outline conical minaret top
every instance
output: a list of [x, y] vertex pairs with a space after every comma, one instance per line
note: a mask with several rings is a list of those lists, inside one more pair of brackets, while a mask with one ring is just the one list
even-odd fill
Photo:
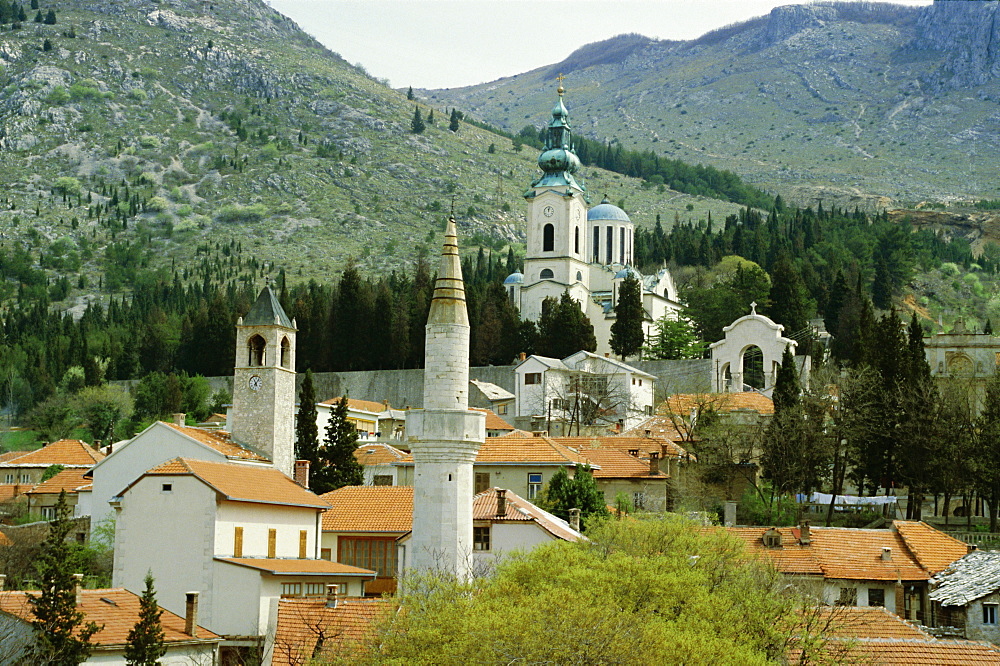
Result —
[[444, 244], [438, 273], [428, 318], [428, 325], [439, 324], [452, 324], [469, 325], [462, 272], [458, 248], [456, 223], [453, 217], [449, 217], [446, 228]]

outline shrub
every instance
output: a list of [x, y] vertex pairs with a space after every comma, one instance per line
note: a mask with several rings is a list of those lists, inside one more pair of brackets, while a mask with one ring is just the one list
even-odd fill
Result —
[[148, 95], [143, 89], [139, 88], [132, 88], [128, 94], [128, 98], [137, 101], [145, 101], [148, 99]]
[[71, 85], [69, 89], [69, 96], [75, 101], [94, 99], [98, 99], [102, 96], [96, 82], [91, 79], [86, 79]]
[[56, 179], [53, 188], [58, 194], [73, 195], [78, 195], [81, 191], [81, 186], [80, 182], [77, 178], [68, 176], [63, 176]]
[[55, 86], [49, 93], [45, 99], [49, 104], [60, 105], [70, 101], [70, 94], [64, 86]]
[[148, 211], [155, 212], [160, 212], [165, 211], [169, 208], [169, 203], [165, 198], [158, 196], [154, 196], [147, 202], [146, 207]]
[[174, 211], [177, 216], [183, 218], [187, 217], [191, 215], [193, 211], [192, 206], [187, 204], [185, 204], [180, 206]]
[[222, 223], [252, 223], [261, 221], [267, 215], [267, 208], [262, 204], [258, 203], [247, 206], [242, 206], [238, 204], [233, 204], [225, 205], [215, 213], [215, 220]]
[[161, 147], [161, 141], [158, 137], [150, 135], [145, 135], [139, 138], [139, 143], [142, 148], [153, 149]]
[[267, 143], [260, 151], [259, 155], [262, 160], [272, 160], [279, 157], [280, 153], [277, 147], [274, 143]]

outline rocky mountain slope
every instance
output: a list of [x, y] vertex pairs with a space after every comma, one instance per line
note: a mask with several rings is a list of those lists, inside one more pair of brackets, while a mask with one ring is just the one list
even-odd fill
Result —
[[420, 91], [430, 102], [457, 105], [494, 124], [516, 131], [528, 123], [539, 125], [558, 72], [566, 74], [567, 103], [580, 131], [592, 138], [648, 147], [663, 155], [733, 170], [749, 181], [803, 203], [824, 202], [875, 208], [1000, 198], [994, 165], [1000, 160], [1000, 3], [939, 0], [921, 8], [872, 3], [841, 2], [779, 7], [766, 16], [719, 30], [689, 42], [654, 41], [630, 35], [583, 47], [561, 63], [483, 85], [460, 89]]
[[[479, 244], [500, 251], [524, 237], [520, 194], [536, 173], [535, 150], [515, 152], [509, 139], [463, 123], [457, 134], [448, 130], [444, 106], [421, 105], [422, 116], [436, 115], [422, 135], [409, 132], [415, 104], [344, 61], [259, 0], [126, 0], [114, 3], [94, 0], [42, 0], [42, 11], [55, 10], [55, 25], [28, 21], [0, 28], [0, 232], [7, 248], [20, 248], [53, 279], [82, 272], [81, 284], [99, 285], [112, 265], [128, 260], [148, 268], [191, 267], [210, 251], [229, 245], [255, 260], [259, 276], [283, 267], [291, 280], [327, 279], [352, 256], [364, 272], [406, 268], [422, 248], [434, 248], [449, 207], [459, 216], [467, 249]], [[584, 174], [597, 194], [607, 191], [650, 224], [656, 211], [670, 221], [676, 212], [693, 217], [731, 213], [737, 206], [671, 193], [659, 195], [622, 176], [590, 169]], [[551, 108], [552, 93], [540, 108]]]

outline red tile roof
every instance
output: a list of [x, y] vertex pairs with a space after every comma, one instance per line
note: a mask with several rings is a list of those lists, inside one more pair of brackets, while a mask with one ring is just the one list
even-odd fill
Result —
[[674, 394], [657, 407], [657, 415], [676, 415], [687, 418], [693, 409], [700, 411], [711, 410], [718, 412], [730, 412], [738, 410], [749, 410], [764, 415], [774, 414], [773, 400], [757, 392], [749, 392], [688, 394]]
[[91, 483], [89, 479], [83, 476], [88, 470], [85, 468], [70, 468], [62, 471], [45, 481], [28, 490], [26, 494], [34, 495], [49, 494], [58, 494], [64, 490], [67, 494], [76, 493], [78, 489]]
[[[86, 619], [104, 627], [94, 635], [92, 641], [101, 646], [120, 646], [126, 644], [128, 634], [138, 620], [140, 597], [129, 591], [120, 588], [83, 590], [80, 608]], [[185, 619], [162, 608], [161, 622], [166, 643], [200, 641], [211, 643], [220, 641], [221, 637], [200, 626], [197, 639], [184, 632]], [[27, 598], [33, 592], [9, 591], [0, 593], [0, 609], [27, 622], [33, 619], [32, 608]]]
[[505, 510], [502, 516], [498, 515], [498, 488], [491, 488], [475, 496], [473, 500], [473, 521], [510, 522], [534, 522], [551, 535], [556, 538], [568, 541], [578, 541], [584, 538], [580, 533], [574, 530], [564, 521], [548, 513], [509, 490], [505, 491]]
[[662, 471], [657, 471], [656, 474], [650, 475], [650, 462], [641, 460], [621, 450], [612, 448], [583, 448], [578, 451], [588, 462], [593, 467], [592, 472], [595, 479], [632, 479], [665, 480], [669, 475]]
[[0, 546], [9, 546], [14, 544], [7, 535], [1, 532], [0, 533]]
[[[831, 663], [864, 664], [870, 666], [997, 666], [1000, 662], [1000, 648], [994, 645], [969, 641], [894, 639], [868, 639], [859, 638], [847, 641], [831, 640], [819, 651], [821, 655], [811, 654], [807, 664]], [[787, 659], [790, 664], [801, 664], [801, 653], [793, 650]], [[824, 657], [837, 658], [835, 662]]]
[[[378, 413], [385, 411], [387, 407], [384, 403], [366, 400], [361, 400], [348, 397], [348, 408], [353, 410]], [[339, 403], [342, 397], [336, 397], [317, 403], [325, 406], [331, 406]]]
[[215, 430], [211, 431], [200, 428], [187, 426], [179, 426], [173, 423], [160, 422], [211, 448], [231, 459], [266, 462], [270, 462], [268, 458], [258, 453], [238, 444], [231, 439], [229, 433]]
[[508, 423], [494, 412], [490, 409], [478, 408], [469, 408], [472, 410], [482, 412], [486, 414], [485, 424], [485, 428], [487, 431], [494, 430], [513, 431], [514, 427]]
[[638, 450], [640, 459], [648, 459], [648, 454], [653, 451], [659, 452], [662, 457], [682, 459], [688, 456], [687, 451], [678, 443], [668, 438], [655, 436], [613, 435], [605, 436], [577, 437], [557, 437], [551, 438], [556, 442], [580, 451], [587, 449], [601, 448], [614, 449], [627, 453], [633, 450]]
[[935, 640], [932, 636], [914, 624], [881, 607], [833, 606], [822, 606], [814, 609], [816, 626], [824, 636], [829, 638], [888, 639], [912, 639], [924, 641]]
[[103, 453], [96, 450], [88, 444], [80, 440], [63, 439], [49, 444], [42, 448], [31, 452], [25, 453], [5, 462], [0, 462], [0, 467], [46, 467], [57, 464], [67, 467], [90, 467], [105, 457]]
[[413, 497], [413, 488], [402, 486], [347, 486], [324, 494], [320, 497], [329, 504], [329, 509], [323, 513], [323, 530], [339, 532], [381, 532], [402, 534], [412, 529]]
[[[336, 655], [341, 658], [351, 653], [352, 649], [371, 636], [375, 624], [393, 610], [391, 602], [379, 599], [343, 599], [338, 601], [335, 607], [331, 607], [324, 598], [280, 599], [273, 649], [272, 666], [299, 666], [313, 661], [322, 662], [325, 654]], [[324, 640], [320, 650], [316, 652], [316, 645], [321, 634]]]
[[6, 502], [24, 494], [33, 487], [29, 484], [0, 484], [0, 502]]
[[214, 558], [218, 561], [251, 568], [274, 575], [322, 575], [327, 576], [334, 575], [371, 578], [375, 578], [376, 572], [361, 568], [321, 559], [287, 559], [265, 558]]
[[921, 565], [933, 575], [941, 572], [954, 562], [968, 553], [968, 545], [940, 531], [921, 521], [894, 521], [893, 526], [902, 537], [907, 546], [914, 554]]
[[195, 476], [224, 496], [226, 500], [270, 504], [276, 504], [325, 509], [327, 504], [313, 493], [303, 488], [283, 473], [273, 468], [221, 462], [212, 462], [182, 458], [173, 458], [146, 472], [143, 476], [182, 475]]
[[358, 462], [363, 465], [381, 465], [390, 464], [400, 460], [406, 456], [406, 453], [390, 445], [382, 443], [372, 443], [359, 445], [354, 454]]

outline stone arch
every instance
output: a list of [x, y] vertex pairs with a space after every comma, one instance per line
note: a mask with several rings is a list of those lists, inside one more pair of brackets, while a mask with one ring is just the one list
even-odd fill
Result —
[[540, 270], [540, 279], [550, 279], [554, 278], [554, 274], [552, 270], [548, 268]]
[[947, 372], [949, 376], [958, 377], [970, 377], [975, 375], [975, 364], [967, 354], [959, 352], [952, 355], [947, 360]]
[[[769, 396], [776, 377], [776, 369], [780, 364], [785, 348], [795, 349], [797, 342], [781, 335], [783, 328], [765, 316], [757, 314], [753, 305], [750, 314], [741, 317], [723, 329], [725, 338], [710, 345], [712, 359], [717, 370], [714, 390], [737, 392], [747, 389], [760, 390]], [[797, 362], [800, 367], [802, 384], [808, 386], [809, 357], [798, 357]], [[725, 377], [724, 369], [728, 367], [730, 377]]]
[[543, 244], [542, 251], [545, 252], [549, 252], [554, 251], [554, 225], [550, 223], [544, 225], [542, 237]]
[[761, 389], [765, 388], [766, 382], [766, 368], [763, 350], [755, 344], [751, 344], [746, 346], [741, 353], [740, 370], [742, 385], [738, 390], [743, 390], [743, 388], [748, 386], [754, 389]]
[[291, 345], [287, 336], [283, 336], [280, 346], [280, 365], [284, 368], [291, 368]]
[[248, 366], [263, 366], [266, 361], [266, 348], [267, 344], [265, 339], [260, 334], [255, 334], [249, 338], [247, 342], [248, 356]]

